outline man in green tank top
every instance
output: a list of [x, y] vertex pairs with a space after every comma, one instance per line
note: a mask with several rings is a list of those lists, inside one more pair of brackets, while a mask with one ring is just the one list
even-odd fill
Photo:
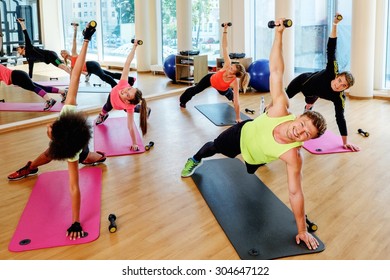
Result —
[[272, 100], [271, 104], [266, 113], [261, 115], [254, 120], [250, 120], [239, 123], [222, 132], [216, 139], [205, 144], [193, 157], [189, 158], [181, 173], [181, 177], [190, 177], [202, 163], [202, 159], [220, 153], [226, 156], [233, 158], [241, 153], [249, 173], [254, 173], [258, 167], [275, 160], [280, 159], [286, 163], [289, 195], [290, 204], [296, 221], [297, 228], [296, 243], [304, 242], [309, 249], [316, 249], [319, 244], [315, 237], [308, 233], [305, 220], [304, 199], [302, 188], [302, 158], [300, 150], [303, 142], [320, 136], [326, 131], [326, 122], [322, 115], [314, 111], [307, 111], [297, 118], [289, 112], [289, 99], [286, 94], [283, 87], [284, 60], [282, 53], [282, 39], [284, 30], [283, 19], [279, 19], [276, 23], [274, 40], [269, 59], [270, 75], [270, 93]]

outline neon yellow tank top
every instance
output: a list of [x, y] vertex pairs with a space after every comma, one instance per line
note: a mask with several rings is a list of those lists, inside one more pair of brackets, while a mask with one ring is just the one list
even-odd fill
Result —
[[247, 122], [243, 127], [241, 132], [240, 143], [241, 153], [244, 160], [250, 164], [260, 164], [272, 162], [280, 157], [284, 153], [293, 148], [301, 146], [303, 142], [297, 142], [286, 144], [281, 144], [276, 142], [273, 135], [273, 131], [275, 127], [284, 122], [294, 120], [295, 116], [292, 114], [286, 116], [275, 118], [268, 117], [267, 113], [264, 113], [252, 121]]

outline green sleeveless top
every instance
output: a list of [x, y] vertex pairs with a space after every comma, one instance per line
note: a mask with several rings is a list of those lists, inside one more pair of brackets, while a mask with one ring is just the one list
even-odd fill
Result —
[[294, 120], [295, 116], [292, 114], [286, 116], [274, 118], [270, 117], [265, 113], [264, 113], [252, 121], [247, 122], [242, 128], [240, 139], [240, 146], [243, 159], [250, 164], [260, 164], [272, 162], [280, 157], [284, 153], [293, 148], [301, 146], [303, 142], [297, 142], [286, 144], [277, 143], [273, 135], [274, 128], [280, 124], [285, 122]]

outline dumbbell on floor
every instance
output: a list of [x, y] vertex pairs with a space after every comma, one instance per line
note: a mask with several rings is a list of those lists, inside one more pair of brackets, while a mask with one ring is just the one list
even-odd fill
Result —
[[363, 131], [363, 130], [359, 128], [358, 131], [358, 133], [365, 137], [368, 137], [369, 135], [369, 133], [365, 131]]
[[150, 141], [149, 144], [146, 145], [145, 148], [146, 151], [150, 150], [154, 145], [154, 142], [152, 141]]
[[313, 232], [317, 231], [318, 227], [315, 223], [311, 222], [308, 218], [306, 214], [306, 222], [308, 226], [308, 230], [309, 232]]
[[110, 214], [108, 218], [109, 222], [110, 221], [109, 230], [112, 234], [113, 233], [117, 231], [116, 219], [116, 216], [114, 214]]
[[[291, 19], [287, 19], [283, 21], [283, 25], [287, 28], [291, 27], [292, 25], [292, 21]], [[270, 28], [274, 28], [275, 27], [280, 25], [278, 24], [276, 24], [275, 21], [269, 21], [268, 23], [268, 27]]]

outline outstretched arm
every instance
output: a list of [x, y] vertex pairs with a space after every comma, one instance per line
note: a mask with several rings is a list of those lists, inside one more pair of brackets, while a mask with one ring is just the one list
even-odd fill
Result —
[[283, 24], [283, 19], [279, 19], [276, 23], [280, 26], [275, 27], [275, 34], [274, 41], [272, 46], [269, 60], [270, 76], [270, 86], [271, 104], [268, 109], [268, 115], [274, 117], [284, 116], [288, 114], [289, 103], [288, 98], [283, 88], [284, 61], [283, 57], [282, 46], [283, 32], [285, 28]]
[[228, 27], [227, 23], [224, 23], [223, 31], [222, 36], [222, 53], [224, 61], [224, 65], [223, 68], [227, 68], [231, 66], [231, 60], [229, 56], [228, 49], [228, 44], [227, 33]]
[[134, 39], [134, 44], [132, 49], [128, 55], [124, 65], [123, 68], [122, 74], [121, 76], [121, 80], [125, 80], [128, 81], [128, 77], [132, 60], [134, 59], [136, 49], [138, 45], [138, 40], [136, 39]]
[[78, 55], [77, 50], [77, 29], [78, 27], [76, 23], [74, 23], [72, 24], [74, 31], [73, 36], [72, 47], [71, 54], [72, 56], [76, 56]]

